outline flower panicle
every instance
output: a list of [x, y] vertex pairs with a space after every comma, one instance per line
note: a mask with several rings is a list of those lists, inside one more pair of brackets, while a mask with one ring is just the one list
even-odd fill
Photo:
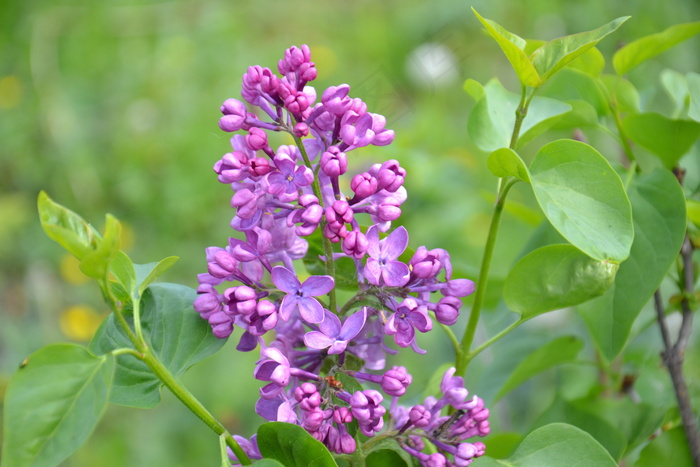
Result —
[[[206, 249], [207, 271], [198, 275], [199, 288], [193, 309], [208, 321], [216, 338], [228, 338], [238, 326], [242, 331], [237, 348], [240, 352], [262, 348], [253, 376], [264, 384], [255, 411], [265, 419], [299, 424], [336, 454], [355, 452], [357, 443], [346, 425], [356, 420], [361, 433], [372, 436], [386, 427], [385, 418], [393, 418], [402, 447], [425, 463], [438, 462], [435, 454], [425, 458], [415, 439], [431, 440], [441, 455], [467, 459], [458, 446], [464, 440], [485, 431], [470, 424], [476, 419], [466, 407], [457, 383], [451, 384], [440, 401], [402, 411], [396, 403], [413, 382], [405, 367], [395, 366], [385, 371], [386, 354], [398, 352], [384, 342], [389, 335], [396, 346], [424, 353], [416, 341], [417, 332], [430, 332], [434, 321], [451, 326], [459, 320], [462, 298], [474, 292], [473, 281], [453, 278], [449, 254], [444, 250], [419, 247], [407, 263], [404, 258], [410, 237], [405, 227], [390, 228], [402, 213], [401, 206], [407, 200], [406, 171], [396, 159], [374, 164], [361, 174], [348, 174], [348, 155], [368, 145], [387, 146], [394, 140], [394, 131], [386, 128], [386, 118], [370, 112], [362, 99], [350, 97], [350, 85], [331, 86], [319, 95], [310, 84], [318, 75], [308, 46], [287, 48], [275, 71], [256, 65], [243, 74], [241, 100], [229, 98], [221, 105], [220, 129], [235, 134], [230, 138], [231, 149], [213, 165], [219, 182], [231, 186], [232, 228], [240, 233], [225, 246]], [[324, 299], [339, 283], [332, 273], [299, 277], [296, 260], [315, 261], [319, 248], [309, 248], [309, 240], [336, 243], [333, 259], [348, 257], [354, 265], [357, 294], [345, 305], [331, 310], [333, 301]], [[298, 144], [270, 147], [269, 132], [288, 132]], [[438, 414], [447, 404], [464, 412], [462, 417], [447, 424]], [[245, 443], [252, 459], [258, 455], [254, 439]], [[372, 388], [348, 391], [365, 383]], [[383, 404], [390, 399], [393, 410], [387, 411]], [[340, 186], [349, 186], [349, 192], [343, 193]]]

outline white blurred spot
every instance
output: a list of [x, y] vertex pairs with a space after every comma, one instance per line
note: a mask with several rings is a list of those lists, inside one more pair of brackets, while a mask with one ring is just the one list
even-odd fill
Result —
[[449, 48], [444, 45], [436, 43], [426, 43], [416, 48], [409, 54], [406, 64], [406, 71], [409, 77], [415, 84], [426, 87], [442, 87], [456, 82], [459, 76], [457, 62], [455, 55]]

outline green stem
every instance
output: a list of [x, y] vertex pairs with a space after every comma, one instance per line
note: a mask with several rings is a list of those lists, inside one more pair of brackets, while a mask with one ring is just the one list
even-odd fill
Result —
[[635, 162], [636, 160], [632, 149], [622, 123], [620, 114], [616, 103], [611, 103], [610, 107], [612, 111], [623, 149], [626, 155], [630, 162]]
[[[243, 465], [250, 465], [251, 461], [226, 429], [185, 387], [181, 385], [169, 371], [150, 350], [142, 335], [138, 336], [133, 332], [120, 310], [116, 305], [116, 301], [108, 288], [103, 287], [103, 292], [115, 314], [119, 324], [136, 349], [117, 349], [114, 355], [130, 354], [144, 362], [163, 383], [180, 401], [217, 434], [225, 437], [226, 443], [232, 450]], [[138, 309], [138, 305], [134, 304], [134, 310]], [[101, 286], [106, 285], [100, 282]]]
[[461, 349], [460, 343], [456, 336], [450, 327], [438, 322], [438, 323], [447, 335], [453, 345], [455, 352], [457, 356], [461, 356], [462, 352], [462, 347]]
[[176, 397], [214, 432], [219, 435], [225, 437], [226, 444], [231, 448], [241, 464], [246, 465], [250, 465], [251, 461], [238, 444], [219, 421], [183, 386], [178, 382], [170, 372], [154, 355], [148, 351], [142, 360], [146, 363], [151, 370]]
[[[506, 180], [500, 178], [498, 184], [498, 193], [488, 234], [477, 283], [474, 301], [468, 323], [460, 345], [461, 352], [456, 355], [456, 374], [464, 375], [470, 359], [469, 354], [479, 320], [484, 301], [492, 258], [506, 196], [510, 189], [517, 180], [511, 178]], [[515, 112], [515, 120], [509, 148], [515, 150], [516, 148], [521, 128], [531, 102], [537, 89], [529, 89], [522, 85], [520, 102]]]
[[[325, 258], [326, 273], [336, 280], [333, 256], [332, 245], [330, 241], [326, 236], [321, 234]], [[309, 169], [313, 170], [313, 167], [304, 147], [303, 142], [299, 137], [293, 135], [296, 144], [299, 149], [305, 164]], [[314, 195], [318, 198], [320, 206], [325, 209], [324, 201], [318, 180], [318, 176], [314, 176], [314, 179], [312, 183], [312, 188]], [[334, 286], [329, 293], [329, 308], [333, 313], [337, 313], [336, 297], [335, 288]], [[324, 217], [319, 227], [323, 232], [326, 222]]]
[[526, 321], [522, 318], [517, 320], [506, 328], [477, 347], [468, 354], [465, 359], [467, 365], [475, 357], [484, 350], [497, 341], [511, 332], [520, 325]]
[[469, 353], [480, 317], [481, 311], [485, 297], [490, 267], [503, 209], [507, 193], [517, 180], [511, 180], [503, 184], [501, 179], [499, 182], [500, 187], [498, 196], [495, 204], [481, 265], [475, 295], [474, 301], [468, 323], [460, 345], [461, 349], [461, 353], [457, 355], [456, 362], [456, 374], [460, 375], [464, 375], [469, 361], [467, 357]]

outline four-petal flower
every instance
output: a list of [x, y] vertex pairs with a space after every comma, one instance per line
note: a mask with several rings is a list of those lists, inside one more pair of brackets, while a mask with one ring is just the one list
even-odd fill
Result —
[[298, 309], [303, 319], [310, 323], [321, 323], [324, 319], [324, 308], [314, 297], [327, 294], [334, 286], [334, 279], [330, 276], [310, 276], [302, 285], [296, 275], [283, 266], [275, 266], [271, 273], [272, 281], [277, 288], [286, 294], [281, 303], [279, 314], [282, 319], [287, 321], [294, 310]]

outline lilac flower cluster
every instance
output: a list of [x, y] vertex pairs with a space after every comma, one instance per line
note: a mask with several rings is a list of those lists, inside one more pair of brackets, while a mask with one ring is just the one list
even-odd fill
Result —
[[[234, 189], [231, 206], [237, 211], [230, 224], [242, 238], [230, 238], [227, 246], [206, 249], [207, 272], [199, 275], [198, 295], [193, 307], [211, 326], [215, 337], [228, 338], [236, 327], [243, 329], [237, 349], [248, 352], [261, 345], [261, 357], [254, 371], [255, 378], [265, 383], [255, 410], [265, 419], [299, 424], [335, 453], [348, 454], [357, 450], [353, 420], [361, 434], [372, 436], [384, 428], [384, 394], [392, 397], [392, 414], [401, 446], [427, 465], [451, 465], [446, 453], [454, 459], [454, 465], [467, 465], [467, 460], [483, 454], [483, 444], [463, 442], [469, 437], [488, 434], [487, 411], [478, 397], [466, 403], [462, 380], [449, 374], [443, 382], [444, 398], [403, 410], [396, 404], [411, 382], [411, 375], [401, 366], [384, 371], [387, 353], [397, 352], [385, 344], [384, 336], [392, 336], [396, 345], [425, 354], [416, 341], [416, 332], [430, 332], [434, 320], [449, 326], [458, 320], [463, 297], [473, 293], [474, 283], [466, 279], [453, 279], [449, 254], [445, 250], [420, 247], [405, 261], [409, 233], [401, 226], [390, 232], [392, 222], [399, 218], [407, 193], [403, 185], [407, 173], [395, 159], [376, 164], [349, 179], [350, 194], [341, 192], [341, 177], [347, 173], [349, 152], [368, 145], [385, 146], [394, 140], [394, 131], [385, 128], [385, 117], [369, 112], [363, 100], [350, 97], [348, 84], [327, 88], [318, 103], [316, 91], [307, 84], [318, 76], [308, 46], [288, 48], [278, 65], [279, 76], [269, 69], [254, 65], [243, 75], [242, 97], [259, 112], [251, 112], [243, 101], [228, 98], [221, 107], [220, 129], [229, 132], [243, 131], [231, 138], [232, 150], [213, 165], [219, 181]], [[343, 259], [355, 265], [351, 281], [357, 284], [355, 295], [342, 306], [336, 305], [334, 263]], [[323, 244], [325, 254], [310, 259], [324, 263], [327, 275], [313, 275], [301, 280], [298, 259], [307, 259], [309, 235]], [[289, 133], [296, 144], [270, 148], [268, 131]], [[440, 453], [429, 456], [421, 453], [421, 439], [431, 440]], [[446, 419], [439, 411], [449, 405], [461, 413], [460, 417]], [[252, 457], [259, 457], [254, 441], [244, 443], [244, 448]], [[360, 389], [360, 381], [371, 383], [380, 389]], [[264, 337], [272, 330], [275, 337]], [[360, 222], [370, 222], [366, 229]]]

